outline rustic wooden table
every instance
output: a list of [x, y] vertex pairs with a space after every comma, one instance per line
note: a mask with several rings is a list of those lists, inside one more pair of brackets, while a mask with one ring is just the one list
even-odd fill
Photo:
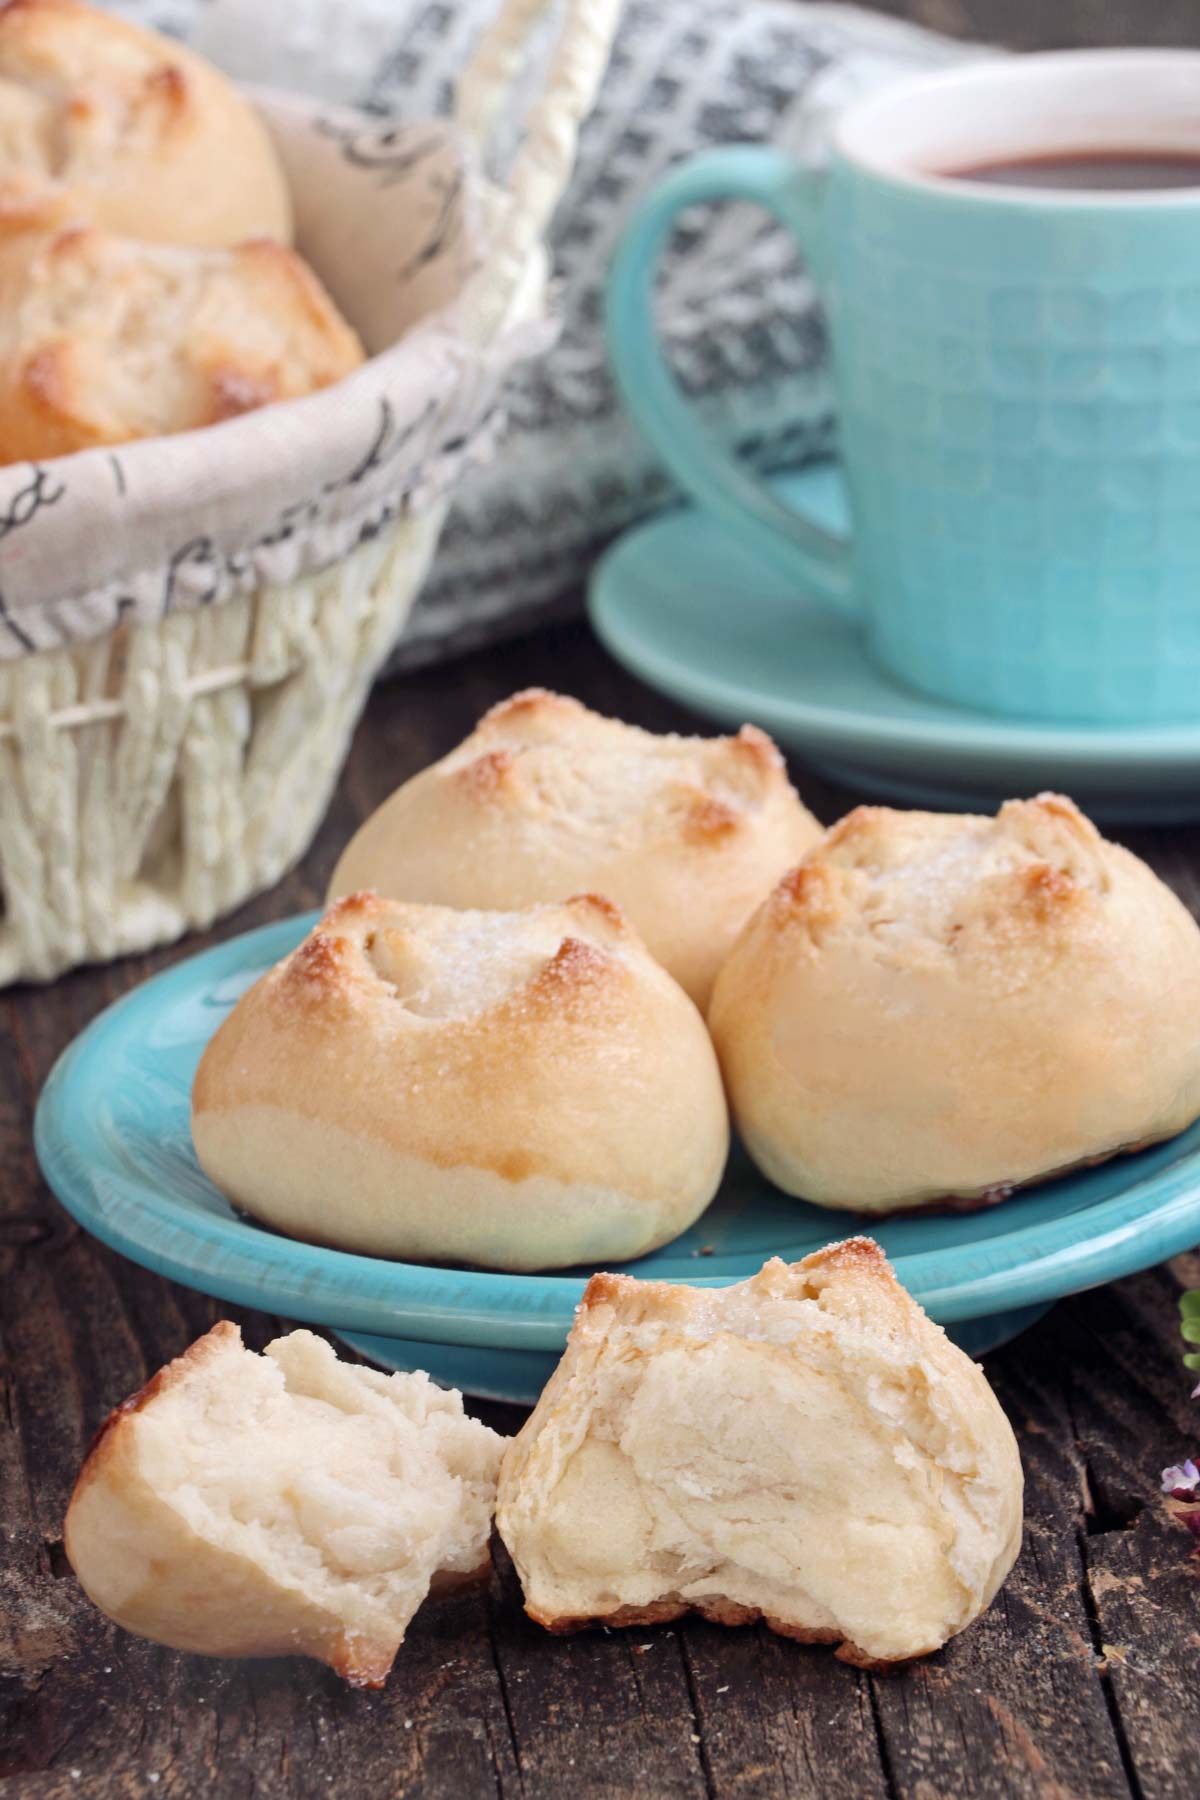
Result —
[[[722, 1630], [702, 1623], [553, 1639], [524, 1619], [513, 1571], [502, 1561], [487, 1591], [430, 1606], [419, 1616], [384, 1692], [353, 1693], [312, 1662], [216, 1663], [163, 1650], [113, 1629], [84, 1599], [62, 1554], [63, 1507], [88, 1438], [108, 1409], [228, 1309], [112, 1256], [72, 1225], [38, 1178], [29, 1135], [35, 1097], [57, 1054], [103, 1004], [201, 942], [174, 949], [4, 996], [0, 1068], [0, 1791], [51, 1800], [77, 1795], [357, 1800], [363, 1795], [459, 1800], [482, 1797], [797, 1800], [1016, 1800], [1193, 1800], [1200, 1791], [1200, 1568], [1158, 1496], [1158, 1470], [1197, 1446], [1197, 1412], [1180, 1359], [1176, 1299], [1186, 1267], [1165, 1268], [1065, 1303], [986, 1366], [1020, 1438], [1027, 1478], [1027, 1536], [1019, 1563], [989, 1614], [939, 1656], [902, 1674], [876, 1678], [759, 1629]], [[340, 844], [394, 785], [458, 741], [485, 706], [523, 684], [553, 685], [600, 709], [661, 730], [696, 723], [622, 673], [578, 625], [382, 686], [371, 699], [330, 817], [306, 863], [276, 890], [222, 924], [214, 939], [317, 903]], [[1194, 906], [1200, 901], [1200, 832], [1157, 832], [1128, 838]], [[793, 771], [818, 813], [832, 819], [854, 798]], [[281, 1329], [279, 1320], [235, 1314], [256, 1348]], [[500, 1429], [517, 1427], [518, 1409], [479, 1408]]]

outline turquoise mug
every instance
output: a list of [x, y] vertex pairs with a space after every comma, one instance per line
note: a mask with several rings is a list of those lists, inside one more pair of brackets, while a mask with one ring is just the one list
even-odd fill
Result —
[[[616, 380], [630, 412], [681, 486], [788, 574], [799, 590], [857, 618], [872, 658], [899, 681], [970, 708], [1046, 720], [1131, 724], [1200, 717], [1200, 185], [1124, 192], [983, 184], [949, 172], [1025, 158], [1087, 152], [1200, 155], [1200, 52], [1098, 51], [1001, 58], [906, 82], [850, 107], [835, 127], [828, 165], [817, 172], [768, 147], [721, 148], [680, 165], [642, 204], [628, 225], [611, 270], [606, 321]], [[790, 510], [704, 431], [669, 373], [652, 321], [652, 290], [658, 255], [681, 208], [730, 198], [759, 203], [790, 228], [814, 275], [829, 322], [840, 444], [853, 528], [844, 541]]]

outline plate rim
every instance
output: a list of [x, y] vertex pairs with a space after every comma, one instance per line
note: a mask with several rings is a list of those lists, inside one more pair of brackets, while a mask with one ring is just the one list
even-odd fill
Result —
[[[161, 1011], [165, 991], [265, 967], [301, 936], [319, 912], [270, 922], [185, 957], [141, 983], [100, 1012], [59, 1056], [38, 1099], [33, 1136], [39, 1163], [59, 1202], [85, 1229], [134, 1262], [224, 1300], [339, 1329], [450, 1344], [560, 1350], [586, 1282], [577, 1276], [454, 1269], [373, 1258], [263, 1233], [256, 1225], [219, 1214], [172, 1218], [170, 1196], [153, 1194], [136, 1204], [107, 1189], [102, 1158], [89, 1162], [89, 1147], [102, 1144], [95, 1119], [73, 1105], [64, 1116], [63, 1103], [113, 1031], [125, 1029], [139, 1013]], [[1080, 1211], [976, 1242], [892, 1256], [898, 1277], [935, 1318], [946, 1325], [1053, 1300], [1165, 1260], [1200, 1241], [1200, 1141], [1180, 1162], [1145, 1176], [1086, 1210], [1094, 1229], [1080, 1237]], [[830, 1241], [870, 1228], [858, 1214], [830, 1214]], [[687, 1285], [720, 1287], [743, 1277], [695, 1275]], [[952, 1258], [972, 1271], [952, 1278], [944, 1265]], [[1144, 1203], [1148, 1188], [1158, 1196], [1153, 1207]]]

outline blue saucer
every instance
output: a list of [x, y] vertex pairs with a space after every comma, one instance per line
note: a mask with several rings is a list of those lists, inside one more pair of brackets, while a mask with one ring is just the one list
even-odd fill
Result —
[[[812, 601], [699, 509], [682, 506], [626, 533], [598, 564], [590, 584], [589, 609], [594, 629], [618, 660], [651, 685], [727, 726], [755, 722], [831, 777], [891, 802], [992, 810], [998, 800], [1051, 788], [1067, 792], [1103, 822], [1172, 823], [1200, 818], [1200, 722], [1132, 728], [1045, 725], [968, 711], [903, 687], [872, 665], [855, 626]], [[822, 465], [780, 477], [772, 485], [785, 502], [833, 530], [844, 530], [847, 515], [844, 487], [836, 465]]]
[[[182, 962], [142, 985], [98, 1017], [60, 1058], [39, 1100], [34, 1132], [39, 1160], [54, 1193], [84, 1228], [134, 1261], [224, 1300], [331, 1327], [385, 1365], [422, 1368], [473, 1393], [528, 1402], [535, 1398], [564, 1342], [589, 1269], [536, 1277], [390, 1262], [294, 1242], [239, 1216], [200, 1172], [190, 1142], [188, 1093], [204, 1044], [247, 986], [300, 940], [316, 914], [267, 926]], [[1199, 1125], [1170, 1144], [1032, 1189], [995, 1208], [974, 1214], [902, 1218], [870, 1224], [909, 1290], [975, 1352], [990, 1347], [1031, 1322], [1055, 1298], [1161, 1261], [1200, 1240], [1200, 1130]], [[789, 1199], [770, 1187], [741, 1156], [734, 1157], [717, 1201], [694, 1227], [670, 1245], [626, 1267], [636, 1273], [705, 1285], [722, 1284], [751, 1273], [772, 1253], [791, 1260], [865, 1225], [856, 1215], [832, 1213]]]

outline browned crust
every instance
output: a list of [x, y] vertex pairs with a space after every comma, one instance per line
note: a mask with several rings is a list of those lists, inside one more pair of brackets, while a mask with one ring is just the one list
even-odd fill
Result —
[[873, 833], [880, 821], [888, 817], [892, 809], [865, 805], [859, 805], [846, 814], [829, 829], [824, 840], [823, 848], [831, 848]]
[[346, 920], [350, 921], [388, 913], [389, 905], [375, 890], [367, 888], [357, 890], [334, 901], [327, 909], [316, 930]]
[[394, 1661], [398, 1643], [389, 1647], [373, 1644], [346, 1632], [334, 1640], [325, 1659], [329, 1667], [351, 1687], [375, 1690], [383, 1688]]
[[772, 893], [773, 910], [802, 911], [810, 907], [813, 902], [825, 893], [828, 881], [827, 872], [821, 865], [804, 861], [784, 874], [777, 883]]
[[1134, 1155], [1157, 1144], [1169, 1141], [1190, 1127], [1185, 1126], [1115, 1147], [1108, 1151], [1084, 1157], [1033, 1176], [1022, 1182], [994, 1184], [976, 1194], [938, 1196], [928, 1201], [889, 1209], [874, 1216], [893, 1218], [929, 1213], [948, 1214], [968, 1214], [1003, 1202], [1015, 1194], [1063, 1177], [1083, 1169], [1100, 1166], [1118, 1157]]
[[618, 905], [606, 896], [593, 892], [572, 895], [565, 903], [568, 907], [580, 909], [594, 914], [602, 918], [615, 933], [625, 936], [629, 935], [631, 928], [625, 914]]
[[689, 803], [683, 819], [682, 835], [685, 842], [695, 848], [723, 847], [741, 825], [743, 815], [727, 803], [708, 794], [699, 794]]
[[[860, 1234], [829, 1243], [810, 1253], [799, 1262], [787, 1265], [779, 1259], [770, 1259], [752, 1280], [760, 1281], [781, 1271], [806, 1284], [821, 1275], [847, 1273], [883, 1280], [889, 1287], [903, 1294], [886, 1255], [878, 1243], [868, 1236]], [[641, 1305], [659, 1299], [688, 1308], [705, 1291], [681, 1286], [677, 1283], [648, 1281], [627, 1275], [602, 1271], [592, 1274], [576, 1311], [581, 1314], [603, 1307], [619, 1308], [625, 1300], [637, 1300]]]
[[357, 360], [361, 360], [361, 349], [351, 329], [335, 308], [329, 295], [313, 269], [289, 246], [269, 237], [253, 237], [243, 241], [232, 251], [235, 258], [252, 268], [256, 266], [278, 278], [309, 323], [334, 344], [353, 344], [358, 353]]
[[[536, 686], [520, 690], [489, 708], [478, 721], [473, 736], [531, 715], [562, 719], [585, 717], [606, 720], [608, 715], [594, 712], [574, 697]], [[753, 724], [743, 724], [735, 735], [710, 737], [692, 736], [687, 741], [732, 752], [744, 763], [755, 769], [762, 778], [764, 786], [779, 783], [789, 789], [784, 758], [778, 747], [768, 734]], [[735, 820], [740, 816], [721, 801], [711, 800], [709, 804]], [[464, 765], [456, 774], [467, 778], [475, 765]]]
[[525, 990], [531, 996], [548, 996], [557, 1009], [586, 993], [592, 992], [606, 984], [617, 967], [613, 958], [596, 945], [572, 936], [564, 936], [558, 948], [546, 964], [535, 974]]
[[[529, 1150], [518, 1146], [507, 1150], [498, 1151], [491, 1159], [490, 1166], [495, 1174], [505, 1180], [515, 1184], [530, 1179], [541, 1172], [540, 1160]], [[455, 1166], [450, 1163], [442, 1166]]]
[[46, 244], [44, 254], [46, 260], [75, 257], [88, 246], [89, 242], [98, 238], [95, 228], [85, 222], [77, 220], [66, 224]]
[[41, 411], [58, 416], [69, 415], [69, 353], [62, 341], [53, 341], [40, 346], [28, 354], [20, 366], [19, 378], [29, 400]]
[[531, 687], [519, 691], [489, 708], [479, 721], [476, 730], [484, 726], [501, 724], [531, 713], [545, 713], [577, 716], [588, 711], [578, 700], [541, 687]]
[[1041, 862], [1029, 866], [1020, 872], [1019, 879], [1023, 897], [1040, 920], [1047, 922], [1062, 912], [1065, 907], [1073, 905], [1082, 897], [1079, 885], [1067, 872], [1053, 867], [1050, 863]]
[[282, 396], [276, 373], [268, 370], [255, 372], [229, 364], [219, 364], [209, 369], [206, 376], [209, 395], [203, 423], [218, 423], [274, 402]]
[[778, 930], [798, 927], [818, 948], [823, 936], [839, 915], [834, 876], [824, 862], [806, 857], [779, 880], [766, 902], [767, 913], [771, 926]]
[[5, 237], [36, 231], [52, 231], [63, 226], [70, 216], [74, 202], [69, 190], [49, 177], [35, 177], [25, 171], [12, 170], [6, 173], [0, 183], [0, 233]]
[[[949, 1194], [926, 1201], [890, 1208], [878, 1215], [889, 1219], [919, 1216], [928, 1213], [940, 1215], [968, 1215], [1001, 1203], [1011, 1197], [1018, 1187], [1009, 1183], [999, 1183], [989, 1187], [974, 1195]], [[1030, 1182], [1023, 1185], [1028, 1186], [1036, 1184]]]
[[1080, 842], [1091, 845], [1102, 841], [1097, 827], [1080, 809], [1070, 797], [1046, 789], [1027, 801], [1009, 800], [1000, 812], [1013, 808], [1035, 809], [1068, 825]]
[[645, 1607], [623, 1606], [609, 1612], [577, 1616], [544, 1614], [527, 1604], [526, 1614], [553, 1635], [565, 1635], [592, 1627], [623, 1628], [671, 1623], [689, 1615], [697, 1615], [714, 1624], [731, 1627], [762, 1623], [772, 1632], [804, 1644], [837, 1646], [833, 1653], [837, 1659], [867, 1671], [890, 1672], [935, 1652], [941, 1646], [931, 1645], [894, 1660], [872, 1657], [837, 1631], [821, 1631], [798, 1626], [762, 1610], [719, 1596], [692, 1604], [672, 1594]]
[[287, 965], [284, 979], [289, 985], [300, 989], [331, 990], [342, 987], [352, 972], [352, 950], [348, 940], [332, 932], [317, 928], [295, 951]]
[[634, 1277], [606, 1272], [596, 1272], [588, 1281], [577, 1311], [583, 1312], [604, 1306], [617, 1306], [625, 1292], [641, 1286]]
[[785, 772], [785, 762], [782, 754], [772, 738], [760, 728], [751, 724], [743, 724], [736, 735], [727, 741], [734, 750], [760, 769], [764, 776], [776, 776]]
[[291, 247], [270, 237], [250, 238], [237, 245], [231, 254], [242, 274], [260, 271], [270, 285], [263, 299], [270, 310], [282, 306], [285, 321], [289, 320], [288, 306], [295, 308], [295, 323], [303, 323], [313, 335], [304, 352], [309, 377], [302, 391], [316, 390], [346, 376], [366, 359], [359, 337], [338, 309], [314, 270]]
[[508, 750], [500, 748], [485, 752], [452, 772], [450, 778], [454, 784], [480, 800], [490, 800], [510, 786], [516, 761]]
[[[375, 1690], [384, 1687], [400, 1643], [373, 1642], [350, 1633], [343, 1633], [333, 1642], [325, 1659], [328, 1666], [352, 1687]], [[441, 1598], [485, 1585], [490, 1578], [492, 1564], [489, 1551], [473, 1570], [463, 1572], [439, 1571], [434, 1574], [427, 1598]]]
[[160, 108], [167, 128], [173, 128], [185, 121], [190, 108], [192, 96], [191, 86], [186, 72], [177, 62], [167, 62], [149, 71], [145, 79], [145, 87], [150, 97]]
[[890, 1280], [894, 1278], [886, 1255], [876, 1240], [864, 1234], [858, 1234], [829, 1243], [810, 1253], [798, 1264], [790, 1265], [793, 1270], [801, 1270], [807, 1275], [816, 1272], [850, 1270], [875, 1274], [885, 1274]]
[[[845, 844], [863, 840], [869, 843], [886, 820], [895, 815], [892, 809], [859, 805], [828, 829], [820, 844], [778, 881], [770, 897], [772, 917], [780, 923], [792, 916], [801, 919], [816, 933], [834, 901], [829, 854]], [[1083, 897], [1084, 891], [1072, 874], [1042, 859], [1015, 872], [1017, 899], [1025, 901], [1039, 922], [1052, 923]], [[1086, 845], [1100, 842], [1098, 832], [1071, 801], [1059, 795], [1043, 794], [1032, 800], [1006, 802], [997, 817], [1002, 820], [1006, 814], [1039, 812], [1070, 825], [1072, 835]]]
[[[370, 929], [359, 943], [359, 930], [377, 920], [382, 928], [404, 904], [387, 901], [371, 890], [360, 890], [335, 902], [282, 967], [282, 983], [289, 993], [317, 1004], [345, 992], [371, 971], [363, 956], [369, 957], [373, 939]], [[521, 990], [527, 998], [542, 998], [559, 1010], [567, 1003], [604, 988], [621, 970], [621, 964], [601, 946], [572, 935], [564, 935], [555, 953]], [[620, 909], [604, 896], [584, 893], [564, 903], [565, 908], [600, 919], [614, 935], [628, 936], [630, 929]]]
[[41, 419], [45, 429], [52, 433], [67, 427], [91, 437], [97, 436], [96, 422], [75, 406], [76, 386], [72, 374], [72, 357], [70, 345], [60, 338], [41, 343], [26, 355], [17, 367], [16, 382], [32, 412]]

